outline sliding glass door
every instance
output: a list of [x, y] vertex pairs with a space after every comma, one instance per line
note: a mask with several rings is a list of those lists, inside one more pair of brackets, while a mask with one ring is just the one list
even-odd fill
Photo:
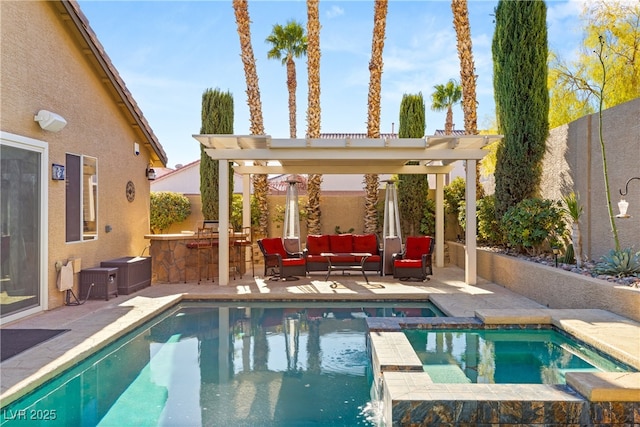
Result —
[[42, 261], [45, 254], [43, 246], [43, 212], [46, 208], [44, 204], [47, 179], [43, 175], [43, 163], [46, 156], [46, 146], [42, 142], [2, 133], [0, 149], [0, 175], [1, 179], [0, 198], [0, 227], [1, 241], [0, 256], [1, 260], [0, 271], [0, 314], [3, 320], [18, 313], [42, 308], [43, 300], [43, 282], [46, 275], [42, 273], [45, 265]]

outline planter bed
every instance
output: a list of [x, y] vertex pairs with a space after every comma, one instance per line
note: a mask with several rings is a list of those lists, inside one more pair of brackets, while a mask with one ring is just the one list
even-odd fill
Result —
[[[640, 321], [640, 289], [634, 287], [617, 284], [553, 267], [482, 249], [477, 249], [477, 272], [480, 277], [518, 293], [550, 308], [601, 309], [609, 311], [636, 321]], [[465, 268], [465, 248], [463, 244], [448, 241], [450, 262], [461, 268]]]

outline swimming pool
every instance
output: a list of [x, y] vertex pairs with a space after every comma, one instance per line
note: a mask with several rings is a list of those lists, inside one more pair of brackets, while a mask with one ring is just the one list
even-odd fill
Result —
[[401, 303], [359, 303], [226, 303], [182, 303], [112, 344], [23, 398], [1, 409], [1, 425], [33, 425], [34, 420], [53, 420], [59, 425], [143, 426], [150, 425], [218, 425], [249, 426], [355, 425], [372, 425], [371, 414], [367, 410], [370, 401], [371, 369], [366, 347], [366, 317], [434, 316], [439, 311], [431, 304]]
[[600, 354], [587, 346], [553, 329], [486, 329], [449, 330], [405, 330], [405, 334], [423, 364], [424, 371], [428, 373], [434, 383], [542, 384], [566, 384], [565, 377], [567, 372], [627, 372], [633, 369]]

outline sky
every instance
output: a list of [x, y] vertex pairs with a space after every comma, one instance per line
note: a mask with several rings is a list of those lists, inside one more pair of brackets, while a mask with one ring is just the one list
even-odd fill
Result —
[[[79, 0], [80, 7], [168, 156], [168, 168], [200, 159], [199, 144], [191, 135], [200, 134], [202, 93], [209, 88], [230, 92], [234, 99], [234, 134], [249, 134], [249, 113], [246, 94], [246, 84], [233, 8], [230, 0], [201, 1], [113, 1]], [[435, 85], [460, 78], [455, 33], [450, 1], [438, 0], [409, 1], [389, 0], [383, 60], [380, 133], [398, 131], [399, 107], [404, 94], [423, 94], [426, 110], [426, 136], [444, 128], [445, 112], [431, 111], [431, 97]], [[321, 0], [320, 5], [320, 39], [321, 133], [366, 133], [368, 85], [373, 23], [373, 2], [361, 0], [341, 1]], [[249, 0], [253, 49], [259, 80], [265, 133], [275, 138], [289, 138], [286, 70], [279, 60], [266, 59], [270, 45], [265, 42], [274, 25], [296, 20], [306, 28], [306, 1]], [[493, 16], [497, 1], [468, 0], [469, 14], [477, 79], [478, 129], [492, 128], [495, 114], [493, 95], [491, 45], [495, 26]], [[585, 0], [547, 0], [548, 47], [566, 58], [573, 57], [580, 47], [581, 39], [579, 15]], [[297, 93], [297, 136], [301, 139], [306, 134], [307, 82], [306, 57], [296, 60], [298, 86]], [[453, 110], [455, 129], [464, 129], [463, 111], [458, 106]]]

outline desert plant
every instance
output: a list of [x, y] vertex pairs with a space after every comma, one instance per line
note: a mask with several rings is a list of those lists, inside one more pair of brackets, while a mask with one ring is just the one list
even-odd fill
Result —
[[571, 239], [574, 250], [576, 264], [578, 268], [582, 267], [582, 240], [579, 222], [583, 212], [583, 208], [580, 203], [578, 194], [572, 192], [563, 197], [564, 209], [565, 213], [571, 221]]
[[617, 250], [613, 249], [607, 254], [602, 257], [600, 262], [597, 263], [594, 270], [599, 274], [604, 274], [618, 277], [637, 276], [640, 274], [640, 251], [634, 253], [630, 247], [625, 249]]
[[575, 254], [573, 244], [570, 244], [566, 246], [566, 248], [563, 257], [561, 258], [561, 262], [567, 264], [573, 264], [575, 261]]
[[501, 221], [501, 227], [504, 231], [507, 242], [516, 250], [533, 255], [543, 252], [545, 242], [550, 246], [560, 247], [560, 240], [565, 233], [566, 229], [562, 208], [559, 202], [550, 200], [534, 198], [524, 200], [508, 209]]
[[166, 191], [164, 192], [150, 192], [150, 229], [153, 234], [160, 233], [175, 223], [184, 221], [191, 213], [191, 208], [189, 199], [185, 196], [181, 194], [173, 192]]

